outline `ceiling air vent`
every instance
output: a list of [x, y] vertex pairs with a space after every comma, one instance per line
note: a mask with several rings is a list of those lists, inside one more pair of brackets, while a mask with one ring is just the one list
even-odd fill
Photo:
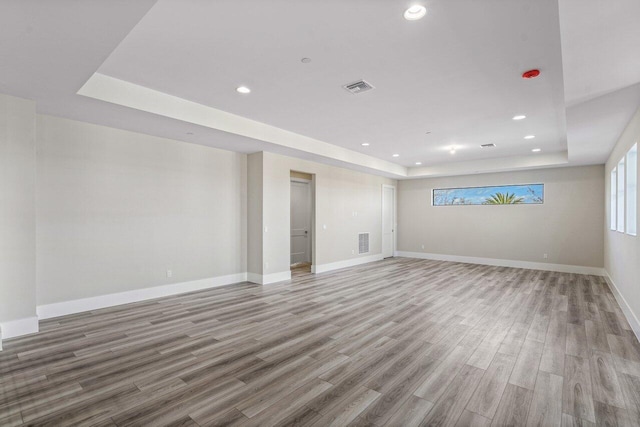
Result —
[[484, 148], [493, 148], [497, 146], [493, 143], [489, 143], [487, 144], [482, 144], [481, 147]]
[[374, 87], [369, 83], [363, 80], [359, 80], [361, 81], [353, 82], [342, 87], [353, 94], [358, 94], [374, 89]]
[[365, 233], [359, 233], [358, 237], [359, 243], [359, 247], [358, 254], [362, 254], [369, 253], [369, 233], [367, 232]]

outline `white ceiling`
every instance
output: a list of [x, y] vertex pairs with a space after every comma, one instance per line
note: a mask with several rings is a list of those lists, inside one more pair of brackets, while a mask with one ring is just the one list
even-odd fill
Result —
[[[124, 1], [3, 1], [0, 29], [0, 92], [37, 100], [39, 112], [242, 152], [266, 150], [401, 178], [564, 165], [603, 163], [640, 100], [640, 31], [628, 16], [640, 16], [640, 1], [616, 0], [614, 8], [599, 0], [510, 0], [424, 1], [430, 13], [421, 21], [405, 21], [401, 14], [410, 3], [391, 0], [341, 0], [200, 1], [194, 0]], [[373, 84], [376, 90], [353, 96], [340, 86], [362, 78]], [[540, 68], [543, 74], [536, 80], [522, 80], [519, 75], [528, 68]], [[249, 85], [253, 93], [241, 96], [234, 91], [238, 85]], [[515, 114], [527, 114], [527, 119], [517, 122], [510, 119]], [[496, 143], [495, 149], [480, 149], [479, 144]], [[544, 149], [542, 154], [530, 153], [535, 146]], [[457, 147], [455, 156], [448, 152], [452, 143]], [[312, 58], [311, 64], [300, 63], [302, 57]], [[537, 135], [532, 141], [522, 139], [526, 134]]]

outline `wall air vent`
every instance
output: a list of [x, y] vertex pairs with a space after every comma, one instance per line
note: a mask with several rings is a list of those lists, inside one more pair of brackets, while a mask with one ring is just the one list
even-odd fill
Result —
[[358, 247], [359, 245], [358, 254], [362, 254], [369, 253], [369, 233], [367, 232], [365, 233], [359, 233], [358, 238], [359, 242]]
[[363, 80], [359, 80], [361, 81], [354, 82], [343, 86], [345, 89], [353, 94], [358, 94], [374, 89], [374, 86], [373, 86], [369, 83]]
[[493, 143], [489, 143], [487, 144], [482, 144], [481, 147], [484, 148], [493, 148], [497, 146]]

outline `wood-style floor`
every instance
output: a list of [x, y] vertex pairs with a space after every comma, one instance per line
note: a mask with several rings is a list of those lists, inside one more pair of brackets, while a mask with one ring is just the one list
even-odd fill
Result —
[[266, 286], [243, 284], [43, 321], [40, 334], [5, 342], [5, 351], [0, 353], [0, 425], [91, 425], [95, 426], [228, 425], [266, 426], [273, 425], [359, 426], [466, 425], [640, 425], [640, 347], [604, 280], [600, 277], [398, 258], [318, 276], [297, 274], [291, 282]]

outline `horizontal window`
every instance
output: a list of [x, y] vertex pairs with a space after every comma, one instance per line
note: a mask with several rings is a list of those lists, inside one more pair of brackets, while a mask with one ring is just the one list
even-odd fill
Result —
[[469, 205], [502, 205], [525, 204], [542, 204], [544, 201], [544, 184], [529, 184], [527, 185], [511, 185], [495, 186], [434, 189], [432, 192], [432, 206], [438, 206]]

